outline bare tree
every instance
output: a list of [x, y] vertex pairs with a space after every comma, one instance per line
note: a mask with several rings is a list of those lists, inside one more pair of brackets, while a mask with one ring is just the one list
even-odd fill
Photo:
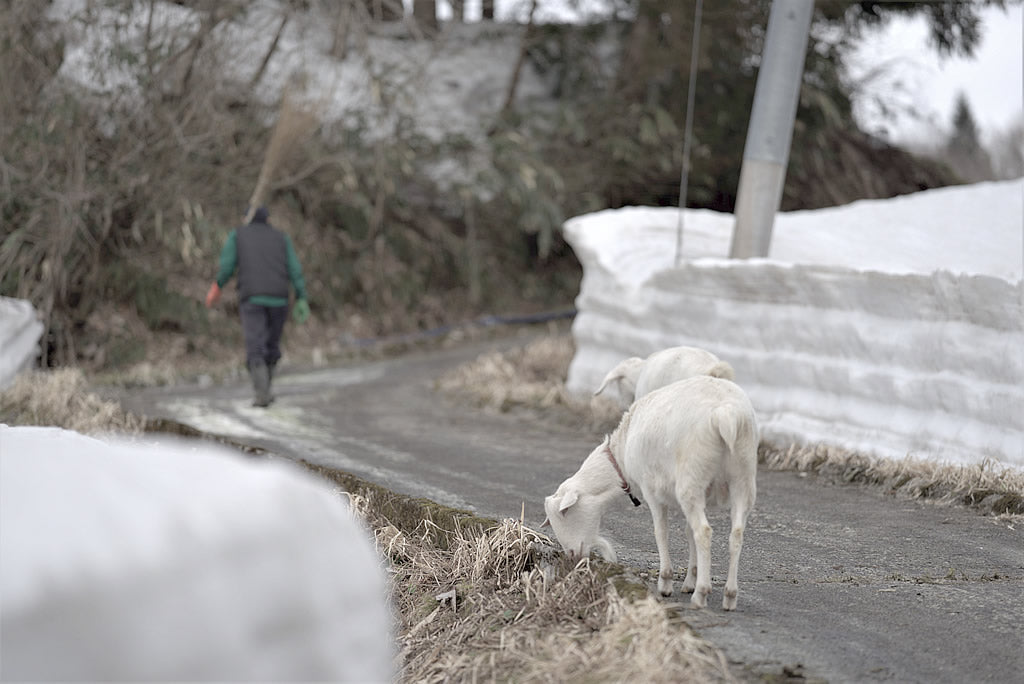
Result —
[[989, 147], [993, 173], [997, 179], [1012, 179], [1024, 176], [1024, 117], [1020, 117], [1005, 130], [995, 134], [992, 143]]
[[401, 21], [404, 17], [404, 7], [401, 0], [363, 0], [367, 11], [371, 18], [375, 21], [388, 22]]
[[436, 0], [414, 0], [413, 7], [413, 17], [418, 28], [427, 36], [433, 36], [437, 34], [439, 27], [437, 15], [437, 5]]
[[281, 19], [274, 37], [256, 72], [253, 76], [250, 82], [250, 89], [255, 88], [261, 79], [279, 43], [289, 19], [290, 18], [286, 10], [282, 15]]
[[334, 26], [332, 33], [332, 43], [329, 54], [336, 59], [343, 60], [347, 57], [348, 51], [350, 30], [355, 13], [354, 0], [344, 0], [335, 6]]
[[466, 0], [449, 0], [449, 3], [452, 8], [453, 14], [453, 20], [462, 23], [466, 22], [465, 21]]
[[950, 163], [964, 180], [973, 181], [989, 180], [993, 177], [991, 161], [981, 143], [978, 128], [965, 95], [960, 93], [956, 101], [953, 119], [953, 131], [947, 143], [945, 153]]
[[522, 35], [518, 57], [507, 89], [504, 103], [499, 113], [499, 117], [508, 112], [512, 106], [521, 75], [522, 69], [525, 63], [528, 53], [533, 34], [534, 22], [534, 18], [538, 4], [537, 0], [532, 0], [531, 2], [527, 24]]

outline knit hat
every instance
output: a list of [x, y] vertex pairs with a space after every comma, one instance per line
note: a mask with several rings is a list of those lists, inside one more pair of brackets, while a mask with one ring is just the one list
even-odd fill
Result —
[[257, 223], [266, 223], [269, 217], [269, 213], [268, 209], [264, 206], [259, 206], [255, 211], [253, 215], [252, 222]]

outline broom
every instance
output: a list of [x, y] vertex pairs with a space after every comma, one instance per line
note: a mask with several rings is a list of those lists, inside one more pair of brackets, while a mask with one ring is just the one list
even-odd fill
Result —
[[289, 86], [284, 93], [280, 110], [266, 150], [256, 185], [250, 199], [244, 223], [248, 223], [252, 218], [257, 208], [263, 204], [273, 173], [292, 150], [316, 128], [319, 119], [315, 112], [298, 102], [294, 94], [296, 87], [303, 88], [306, 82], [303, 77], [297, 86]]

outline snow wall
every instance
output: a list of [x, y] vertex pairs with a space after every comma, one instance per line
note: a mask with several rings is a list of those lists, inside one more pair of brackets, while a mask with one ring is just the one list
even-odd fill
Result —
[[106, 441], [55, 428], [0, 426], [0, 679], [7, 681], [392, 681], [394, 651], [383, 569], [368, 532], [329, 484], [288, 462], [252, 459], [205, 444]]
[[43, 326], [37, 319], [34, 309], [28, 301], [4, 297], [0, 297], [0, 391], [6, 389], [12, 382], [17, 373], [32, 364], [38, 352], [38, 343], [43, 331]]
[[[762, 438], [776, 445], [825, 443], [888, 458], [912, 457], [958, 463], [978, 463], [990, 458], [1024, 469], [1024, 291], [1020, 281], [939, 271], [930, 274], [863, 271], [838, 266], [711, 258], [688, 259], [673, 267], [675, 230], [641, 228], [652, 209], [617, 210], [619, 239], [609, 239], [608, 217], [597, 214], [569, 220], [564, 232], [585, 269], [572, 332], [577, 350], [566, 382], [571, 393], [591, 394], [606, 372], [623, 359], [678, 345], [702, 346], [730, 363], [757, 410]], [[698, 213], [696, 223], [709, 220]]]

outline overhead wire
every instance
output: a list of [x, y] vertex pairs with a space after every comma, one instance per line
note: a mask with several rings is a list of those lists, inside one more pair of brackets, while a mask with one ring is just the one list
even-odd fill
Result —
[[685, 210], [687, 194], [693, 119], [693, 112], [695, 105], [695, 90], [699, 57], [699, 50], [703, 0], [696, 0], [688, 88], [686, 115], [685, 118], [682, 163], [679, 192], [679, 208], [677, 220], [676, 248], [675, 253], [674, 266], [678, 267], [681, 260], [684, 221], [683, 216]]

